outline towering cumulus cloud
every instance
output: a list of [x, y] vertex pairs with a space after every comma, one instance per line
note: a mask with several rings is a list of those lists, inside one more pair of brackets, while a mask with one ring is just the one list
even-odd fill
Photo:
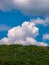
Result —
[[37, 35], [39, 35], [38, 31], [39, 31], [38, 27], [35, 26], [35, 23], [31, 22], [29, 22], [25, 21], [21, 26], [17, 26], [9, 30], [7, 36], [9, 37], [5, 38], [4, 38], [0, 40], [0, 44], [8, 44], [6, 45], [10, 44], [14, 44], [27, 45], [34, 45], [43, 46], [47, 46], [47, 43], [41, 42], [37, 42], [35, 39]]
[[2, 11], [6, 10], [17, 9], [25, 13], [25, 14], [36, 15], [49, 15], [49, 0], [0, 0], [0, 10], [4, 10]]

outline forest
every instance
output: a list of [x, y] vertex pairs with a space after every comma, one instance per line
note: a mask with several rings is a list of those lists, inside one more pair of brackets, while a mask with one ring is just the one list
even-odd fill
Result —
[[49, 65], [49, 47], [35, 46], [30, 46], [32, 45], [28, 46], [18, 45], [14, 44], [16, 45], [12, 44], [14, 45], [0, 45], [0, 65]]

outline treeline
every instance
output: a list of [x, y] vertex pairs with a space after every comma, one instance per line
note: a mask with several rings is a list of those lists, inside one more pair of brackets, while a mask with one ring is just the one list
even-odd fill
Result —
[[49, 47], [45, 47], [35, 46], [30, 46], [32, 45], [28, 46], [16, 45], [0, 45], [0, 65], [49, 65]]

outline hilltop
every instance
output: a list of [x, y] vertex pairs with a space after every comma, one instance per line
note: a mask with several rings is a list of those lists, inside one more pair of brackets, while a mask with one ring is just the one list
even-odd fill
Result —
[[0, 45], [0, 65], [49, 65], [49, 47], [45, 47], [35, 46], [29, 46], [15, 45]]

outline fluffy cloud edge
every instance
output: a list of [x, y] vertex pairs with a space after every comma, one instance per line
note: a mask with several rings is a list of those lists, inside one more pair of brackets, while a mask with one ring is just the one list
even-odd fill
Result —
[[39, 46], [48, 46], [48, 44], [44, 42], [39, 42], [32, 38], [28, 37], [28, 38], [25, 39], [27, 40], [18, 40], [13, 43], [10, 42], [8, 38], [4, 38], [1, 40], [0, 41], [0, 45], [4, 45], [2, 44], [9, 45], [16, 44], [26, 46], [32, 45]]
[[35, 39], [38, 34], [39, 36], [39, 29], [33, 21], [32, 22], [28, 21], [30, 22], [26, 21], [23, 23], [21, 24], [23, 25], [14, 27], [12, 29], [8, 30], [7, 39], [6, 37], [1, 39], [0, 41], [0, 45], [3, 44], [10, 45], [11, 44], [15, 44], [26, 45], [30, 45], [43, 46], [48, 46], [48, 44], [44, 42], [39, 42]]
[[37, 18], [33, 20], [30, 21], [33, 21], [37, 26], [37, 24], [40, 25], [45, 26], [43, 27], [49, 26], [49, 17], [47, 17], [44, 19], [42, 19], [38, 17], [39, 18]]
[[43, 40], [49, 40], [49, 34], [45, 33], [43, 36]]

